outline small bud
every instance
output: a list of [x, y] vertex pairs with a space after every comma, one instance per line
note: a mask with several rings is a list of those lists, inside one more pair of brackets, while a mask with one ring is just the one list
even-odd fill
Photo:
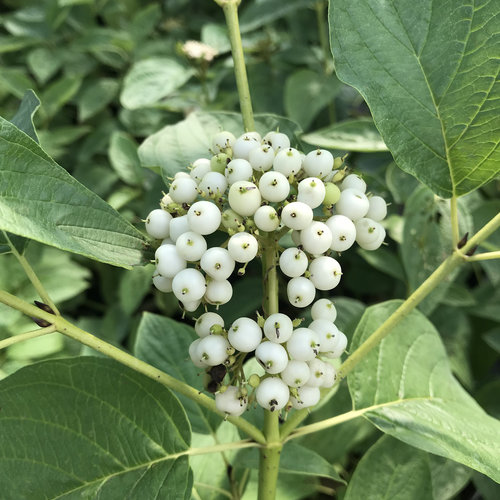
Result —
[[252, 374], [248, 380], [248, 384], [252, 387], [255, 388], [259, 386], [260, 382], [260, 377], [256, 374]]

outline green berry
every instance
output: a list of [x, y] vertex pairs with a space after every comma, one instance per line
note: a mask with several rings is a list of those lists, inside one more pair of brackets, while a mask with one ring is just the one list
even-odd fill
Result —
[[333, 183], [330, 182], [325, 184], [326, 193], [323, 202], [324, 205], [332, 205], [336, 203], [340, 198], [341, 192], [338, 186]]

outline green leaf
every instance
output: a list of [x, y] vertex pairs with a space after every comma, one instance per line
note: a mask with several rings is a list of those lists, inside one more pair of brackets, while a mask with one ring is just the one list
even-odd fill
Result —
[[146, 294], [151, 291], [152, 281], [152, 276], [155, 269], [153, 265], [149, 265], [144, 267], [135, 267], [131, 270], [125, 273], [120, 281], [118, 293], [120, 304], [124, 312], [130, 315], [138, 308]]
[[57, 113], [77, 92], [80, 87], [82, 81], [80, 77], [67, 76], [63, 76], [48, 86], [43, 92], [41, 96], [42, 108], [49, 118], [54, 117]]
[[[135, 355], [139, 358], [197, 389], [203, 390], [203, 377], [199, 376], [200, 370], [195, 367], [189, 359], [188, 349], [191, 342], [198, 338], [193, 328], [168, 318], [145, 312], [139, 325], [134, 351]], [[193, 401], [180, 394], [179, 398], [185, 408], [194, 431], [201, 433], [212, 433], [220, 423], [220, 417], [199, 406]]]
[[18, 68], [6, 68], [4, 67], [0, 73], [0, 89], [2, 88], [18, 98], [22, 99], [26, 91], [30, 89], [35, 89], [34, 83], [27, 75], [25, 70]]
[[[293, 441], [285, 443], [282, 451], [279, 465], [281, 473], [298, 474], [308, 476], [318, 476], [328, 478], [342, 483], [346, 483], [338, 474], [332, 465], [314, 451], [299, 444]], [[259, 453], [257, 449], [247, 448], [239, 452], [235, 464], [236, 467], [241, 467], [259, 469]]]
[[470, 478], [471, 473], [469, 469], [453, 462], [447, 461], [416, 449], [388, 436], [384, 436], [377, 441], [365, 454], [357, 466], [351, 479], [344, 500], [357, 500], [363, 498], [370, 498], [370, 500], [386, 499], [397, 500], [445, 500], [451, 498], [463, 488]]
[[292, 120], [300, 124], [303, 129], [307, 130], [318, 113], [333, 99], [340, 89], [341, 84], [337, 78], [333, 75], [326, 75], [307, 69], [302, 69], [297, 71], [287, 78], [284, 91], [284, 105], [286, 112]]
[[122, 105], [128, 109], [136, 109], [154, 105], [180, 87], [189, 80], [195, 71], [182, 65], [174, 59], [168, 58], [150, 58], [135, 63], [125, 77], [124, 84], [120, 98]]
[[[182, 170], [186, 170], [188, 166], [198, 158], [210, 158], [210, 153], [212, 136], [222, 130], [228, 130], [237, 136], [243, 134], [243, 126], [240, 114], [227, 112], [198, 112], [190, 114], [186, 119], [172, 125], [168, 125], [145, 140], [140, 146], [138, 152], [142, 166], [150, 168], [161, 167], [163, 178], [167, 178]], [[256, 115], [256, 130], [264, 134], [271, 130], [281, 129], [280, 131], [292, 137], [299, 133], [300, 129], [295, 123], [285, 118], [272, 115]]]
[[39, 141], [33, 122], [33, 118], [40, 105], [40, 101], [33, 90], [28, 90], [24, 95], [18, 110], [14, 117], [10, 121], [19, 129], [25, 133], [38, 143]]
[[219, 55], [225, 53], [229, 52], [231, 49], [230, 43], [226, 26], [222, 24], [207, 23], [202, 26], [201, 33], [201, 42], [217, 50]]
[[136, 229], [101, 199], [70, 176], [63, 168], [58, 165], [30, 138], [4, 119], [0, 118], [0, 174], [2, 178], [0, 185], [0, 228], [18, 235], [26, 237], [75, 253], [104, 262], [123, 267], [129, 267], [140, 263], [144, 238]]
[[329, 12], [332, 50], [339, 78], [360, 91], [372, 111], [375, 123], [400, 168], [413, 175], [442, 197], [467, 194], [500, 173], [499, 135], [500, 123], [497, 119], [500, 109], [498, 72], [500, 21], [497, 2], [489, 0], [474, 3], [428, 0], [416, 4], [410, 1], [390, 2], [331, 0]]
[[365, 261], [378, 270], [396, 279], [404, 281], [405, 279], [405, 275], [404, 270], [399, 258], [392, 252], [382, 247], [375, 252], [367, 251], [368, 250], [358, 249], [357, 252]]
[[29, 46], [37, 43], [37, 40], [31, 37], [27, 36], [6, 36], [2, 35], [0, 38], [0, 54], [4, 53], [13, 52], [20, 50]]
[[187, 457], [182, 455], [190, 446], [190, 428], [184, 410], [175, 397], [167, 388], [113, 361], [87, 357], [44, 362], [24, 368], [0, 382], [0, 475], [2, 479], [2, 499], [17, 500], [21, 498], [39, 498], [42, 491], [44, 498], [153, 498], [176, 499], [189, 498], [192, 480]]
[[[355, 409], [365, 409], [364, 415], [381, 430], [417, 448], [454, 460], [486, 474], [496, 480], [500, 480], [498, 465], [500, 461], [500, 422], [486, 414], [474, 400], [452, 376], [445, 350], [433, 325], [418, 311], [414, 310], [394, 327], [390, 334], [379, 343], [348, 376], [349, 388]], [[367, 309], [359, 324], [350, 347], [351, 352], [360, 346], [400, 305], [401, 301], [389, 301]]]
[[362, 152], [380, 152], [387, 151], [387, 147], [376, 128], [372, 120], [368, 118], [358, 118], [337, 123], [316, 131], [304, 135], [300, 138], [305, 142], [319, 147], [342, 150]]
[[133, 38], [137, 41], [141, 41], [151, 35], [155, 28], [162, 18], [162, 14], [160, 6], [157, 4], [153, 4], [147, 6], [136, 13], [133, 18], [129, 28]]
[[128, 184], [133, 185], [139, 185], [142, 181], [142, 177], [143, 173], [137, 151], [137, 145], [131, 136], [121, 131], [115, 131], [111, 136], [108, 152], [110, 162], [116, 172], [121, 179]]
[[86, 86], [78, 100], [78, 111], [79, 121], [84, 121], [98, 113], [103, 109], [113, 100], [119, 89], [119, 82], [114, 79], [108, 78], [101, 78]]
[[61, 67], [63, 63], [63, 58], [61, 52], [43, 47], [37, 47], [28, 54], [27, 61], [28, 66], [38, 82], [42, 85], [44, 84], [54, 76]]

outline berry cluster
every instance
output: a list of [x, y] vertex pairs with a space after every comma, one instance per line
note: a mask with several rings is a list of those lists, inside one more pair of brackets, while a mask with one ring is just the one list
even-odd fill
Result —
[[[149, 235], [162, 241], [155, 253], [156, 272], [152, 282], [162, 292], [173, 292], [186, 311], [194, 311], [202, 304], [220, 306], [232, 298], [232, 285], [228, 280], [239, 263], [238, 275], [244, 275], [247, 264], [261, 254], [270, 234], [276, 242], [289, 231], [295, 246], [280, 250], [279, 269], [290, 279], [287, 286], [288, 299], [293, 306], [303, 308], [313, 303], [317, 290], [328, 291], [338, 286], [342, 273], [340, 263], [329, 254], [344, 252], [356, 242], [363, 249], [374, 250], [384, 242], [385, 231], [380, 222], [387, 214], [384, 198], [366, 195], [366, 184], [358, 175], [348, 173], [341, 158], [334, 159], [330, 152], [320, 149], [304, 154], [290, 146], [290, 139], [284, 133], [270, 132], [262, 138], [257, 132], [246, 133], [237, 139], [229, 132], [223, 131], [212, 139], [212, 159], [199, 159], [194, 162], [189, 173], [180, 172], [176, 174], [161, 202], [161, 208], [151, 211], [146, 220], [146, 229]], [[216, 385], [216, 404], [220, 410], [233, 415], [240, 415], [247, 407], [248, 391], [241, 367], [247, 353], [253, 352], [266, 373], [262, 378], [255, 375], [247, 378], [258, 404], [272, 411], [288, 407], [301, 408], [315, 405], [320, 398], [319, 387], [332, 387], [336, 376], [334, 367], [322, 358], [339, 358], [346, 346], [346, 337], [334, 324], [336, 313], [333, 304], [328, 299], [321, 299], [312, 306], [312, 323], [306, 328], [282, 313], [271, 314], [267, 319], [238, 318], [226, 331], [222, 317], [214, 312], [205, 312], [198, 319], [194, 328], [200, 337], [190, 345], [189, 353], [194, 365], [209, 370]], [[222, 246], [209, 247], [206, 237], [218, 231], [226, 233], [227, 239]], [[221, 385], [229, 368], [229, 385]]]

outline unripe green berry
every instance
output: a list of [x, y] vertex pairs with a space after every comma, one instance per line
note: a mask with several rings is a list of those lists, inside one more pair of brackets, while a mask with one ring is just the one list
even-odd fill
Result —
[[222, 217], [222, 223], [225, 228], [230, 229], [237, 230], [239, 226], [241, 226], [243, 222], [243, 217], [238, 214], [232, 209], [228, 209], [223, 212]]
[[331, 182], [329, 182], [325, 184], [325, 186], [326, 191], [325, 196], [323, 203], [325, 205], [332, 205], [336, 203], [340, 198], [341, 192], [338, 186]]
[[255, 388], [259, 386], [260, 382], [260, 378], [257, 374], [253, 374], [249, 377], [248, 382], [248, 383], [251, 387]]
[[230, 158], [227, 154], [223, 153], [218, 153], [220, 154], [214, 155], [211, 159], [210, 166], [212, 171], [214, 171], [223, 174], [225, 173], [225, 169]]

